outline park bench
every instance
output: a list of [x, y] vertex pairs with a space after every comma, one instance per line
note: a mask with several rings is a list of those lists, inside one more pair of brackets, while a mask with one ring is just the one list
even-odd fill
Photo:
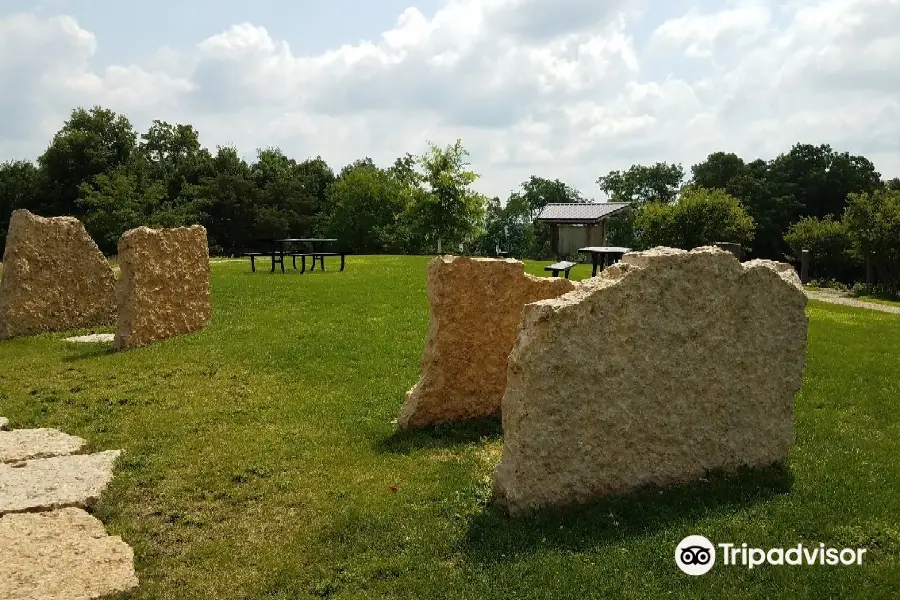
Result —
[[340, 256], [341, 262], [340, 271], [343, 271], [345, 267], [345, 252], [311, 252], [307, 253], [288, 253], [292, 258], [293, 265], [296, 270], [296, 258], [301, 257], [301, 273], [306, 272], [306, 258], [311, 256], [313, 261], [310, 269], [311, 273], [314, 270], [317, 259], [321, 267], [321, 270], [325, 271], [324, 260], [324, 256]]
[[569, 261], [561, 261], [545, 267], [544, 270], [547, 271], [552, 271], [552, 277], [558, 277], [559, 272], [563, 271], [566, 279], [568, 280], [571, 268], [577, 264]]
[[245, 252], [239, 255], [244, 256], [250, 257], [251, 262], [251, 266], [252, 272], [256, 272], [255, 265], [255, 257], [265, 257], [272, 256], [272, 253], [256, 252]]

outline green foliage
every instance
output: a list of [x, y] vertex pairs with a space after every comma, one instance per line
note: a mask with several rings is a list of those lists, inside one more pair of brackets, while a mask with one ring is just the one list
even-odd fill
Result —
[[10, 218], [12, 211], [18, 209], [29, 209], [36, 210], [42, 198], [42, 173], [33, 163], [24, 161], [13, 161], [0, 164], [0, 248], [4, 247]]
[[868, 297], [882, 299], [890, 301], [900, 301], [900, 291], [883, 284], [871, 284], [856, 282], [850, 290], [853, 297]]
[[900, 191], [881, 189], [873, 193], [850, 194], [843, 220], [849, 235], [853, 253], [862, 261], [869, 261], [874, 268], [880, 283], [894, 290], [900, 289]]
[[128, 163], [137, 145], [137, 136], [129, 120], [113, 111], [98, 106], [88, 110], [81, 108], [75, 109], [60, 131], [55, 135], [50, 145], [37, 160], [48, 186], [44, 201], [37, 209], [45, 214], [82, 216], [86, 207], [76, 204], [82, 183], [92, 183], [97, 176], [114, 170]]
[[829, 216], [822, 219], [814, 217], [807, 217], [792, 225], [785, 237], [785, 241], [790, 245], [794, 257], [799, 257], [802, 250], [808, 250], [810, 254], [810, 276], [816, 278], [837, 279], [843, 281], [850, 281], [859, 265], [859, 261], [854, 259], [850, 253], [851, 244], [846, 225], [840, 221], [836, 221]]
[[327, 210], [323, 225], [327, 234], [340, 240], [347, 250], [357, 253], [380, 253], [400, 249], [406, 244], [402, 218], [413, 198], [410, 187], [389, 170], [380, 169], [370, 162], [350, 165], [342, 171], [338, 179], [327, 187]]
[[469, 169], [468, 153], [463, 147], [460, 139], [444, 148], [429, 142], [429, 151], [419, 158], [419, 166], [422, 170], [421, 177], [427, 194], [418, 196], [410, 213], [414, 231], [429, 242], [441, 240], [445, 248], [455, 248], [457, 244], [471, 239], [471, 233], [483, 218], [486, 198], [471, 189], [471, 185], [479, 178], [478, 174]]
[[634, 218], [635, 248], [645, 249], [657, 246], [666, 246], [688, 249], [720, 242], [747, 244], [753, 239], [755, 224], [737, 200], [722, 190], [710, 190], [703, 188], [688, 188], [681, 195], [678, 201], [672, 204], [648, 203], [636, 209]]
[[95, 177], [92, 185], [85, 183], [81, 185], [81, 198], [77, 201], [84, 214], [83, 220], [86, 228], [104, 253], [115, 254], [119, 237], [127, 230], [143, 225], [149, 225], [153, 211], [165, 198], [165, 190], [162, 181], [155, 181], [146, 186], [141, 186], [125, 167], [119, 167], [109, 173], [101, 173]]
[[609, 197], [610, 201], [634, 203], [640, 205], [650, 202], [670, 202], [675, 199], [684, 179], [684, 170], [680, 164], [669, 164], [665, 162], [659, 162], [649, 166], [643, 165], [635, 165], [625, 171], [611, 170], [607, 175], [598, 178], [597, 183], [600, 187]]

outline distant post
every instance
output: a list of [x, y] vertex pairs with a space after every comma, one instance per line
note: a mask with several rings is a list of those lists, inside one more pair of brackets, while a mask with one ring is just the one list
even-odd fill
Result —
[[805, 249], [801, 251], [801, 270], [800, 275], [801, 283], [805, 285], [809, 281], [809, 277], [810, 255], [809, 251]]

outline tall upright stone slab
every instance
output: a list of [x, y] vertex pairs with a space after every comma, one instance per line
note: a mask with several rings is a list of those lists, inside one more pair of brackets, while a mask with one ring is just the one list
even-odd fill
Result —
[[196, 226], [157, 230], [141, 227], [126, 232], [120, 239], [118, 246], [118, 257], [121, 270], [116, 290], [118, 301], [118, 325], [113, 344], [113, 349], [125, 349], [143, 346], [159, 340], [199, 330], [206, 326], [210, 318], [210, 270], [206, 230], [203, 226]]
[[11, 217], [3, 260], [3, 271], [0, 277], [0, 339], [110, 324], [115, 322], [115, 278], [112, 268], [80, 221], [73, 217], [42, 218], [26, 210], [15, 210]]
[[398, 426], [402, 428], [423, 427], [447, 422], [499, 415], [501, 401], [506, 385], [507, 358], [515, 340], [523, 309], [527, 303], [564, 294], [576, 287], [567, 279], [534, 277], [525, 273], [523, 263], [512, 259], [491, 259], [445, 256], [435, 258], [428, 266], [428, 293], [431, 316], [421, 364], [421, 379], [408, 393], [398, 418]]
[[526, 306], [519, 335], [509, 358], [508, 385], [502, 404], [504, 443], [502, 458], [494, 473], [494, 493], [513, 515], [525, 514], [541, 507], [577, 503], [650, 485], [659, 486], [701, 478], [709, 471], [765, 466], [785, 461], [793, 440], [793, 397], [801, 386], [805, 363], [807, 331], [806, 297], [783, 269], [770, 263], [740, 263], [731, 254], [715, 248], [699, 248], [690, 252], [660, 247], [647, 252], [626, 254], [622, 261], [570, 294]]

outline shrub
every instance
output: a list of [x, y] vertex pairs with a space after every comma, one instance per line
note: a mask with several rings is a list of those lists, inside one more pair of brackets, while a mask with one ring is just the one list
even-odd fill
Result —
[[900, 293], [882, 284], [877, 284], [855, 283], [851, 289], [851, 295], [855, 297], [868, 296], [892, 300], [900, 300]]
[[641, 249], [657, 246], [669, 246], [688, 250], [700, 246], [712, 245], [716, 242], [731, 242], [745, 245], [753, 239], [755, 231], [755, 223], [737, 200], [722, 190], [711, 190], [703, 188], [688, 188], [682, 194], [678, 201], [672, 204], [652, 202], [637, 209], [634, 222], [635, 247]]
[[802, 250], [808, 250], [810, 254], [810, 277], [832, 279], [845, 282], [852, 282], [859, 269], [859, 262], [850, 254], [851, 244], [846, 225], [840, 221], [835, 221], [830, 216], [823, 219], [808, 217], [792, 225], [785, 236], [785, 240], [791, 248], [796, 257], [800, 256]]
[[850, 239], [852, 252], [860, 260], [869, 262], [877, 275], [879, 282], [891, 290], [900, 290], [900, 190], [879, 190], [871, 194], [865, 193], [848, 195], [848, 203], [843, 219]]

